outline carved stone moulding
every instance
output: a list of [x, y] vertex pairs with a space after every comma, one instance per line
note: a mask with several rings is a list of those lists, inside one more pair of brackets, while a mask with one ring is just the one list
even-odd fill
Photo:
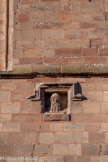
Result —
[[43, 115], [43, 120], [46, 121], [69, 121], [70, 117], [69, 115], [70, 113], [70, 109], [72, 102], [77, 101], [79, 101], [83, 99], [83, 97], [81, 87], [79, 83], [40, 83], [36, 83], [35, 86], [35, 95], [29, 97], [30, 100], [35, 102], [37, 101], [41, 101], [41, 112]]

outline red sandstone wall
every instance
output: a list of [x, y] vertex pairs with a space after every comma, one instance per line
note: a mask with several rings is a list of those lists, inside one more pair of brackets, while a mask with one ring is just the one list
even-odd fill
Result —
[[[16, 157], [25, 157], [38, 157], [39, 162], [88, 162], [108, 162], [108, 106], [108, 79], [98, 78], [90, 78], [92, 79], [82, 78], [49, 78], [45, 78], [39, 78], [24, 80], [15, 80], [17, 79], [9, 80], [0, 80], [0, 143], [0, 157], [7, 157], [11, 156]], [[69, 82], [74, 82], [79, 81], [81, 84], [83, 93], [87, 98], [88, 100], [76, 102], [73, 102], [71, 109], [71, 121], [57, 122], [42, 122], [42, 116], [40, 112], [41, 108], [40, 101], [34, 102], [27, 100], [28, 96], [34, 93], [34, 83], [41, 82], [53, 82], [51, 83], [59, 82], [63, 83], [64, 81]]]
[[88, 0], [17, 0], [15, 9], [16, 13], [15, 15], [14, 38], [14, 64], [77, 64], [75, 63], [82, 64], [108, 64], [108, 56], [107, 58], [108, 52], [108, 0], [91, 0], [91, 2]]

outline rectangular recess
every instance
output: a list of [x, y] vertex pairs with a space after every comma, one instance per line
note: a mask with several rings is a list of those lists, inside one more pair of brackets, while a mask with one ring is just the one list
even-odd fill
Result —
[[56, 94], [55, 93], [59, 94], [61, 99], [60, 104], [60, 111], [57, 113], [69, 113], [70, 111], [70, 106], [72, 95], [73, 89], [73, 85], [67, 85], [69, 86], [61, 85], [56, 85], [58, 86], [51, 84], [53, 85], [47, 85], [40, 87], [40, 98], [42, 105], [42, 112], [45, 113], [52, 113], [50, 112], [51, 104], [51, 100], [50, 102], [52, 94]]
[[61, 110], [62, 111], [63, 111], [67, 109], [68, 105], [68, 94], [67, 93], [69, 92], [65, 91], [61, 92], [63, 91], [58, 91], [52, 92], [50, 91], [48, 92], [49, 91], [45, 92], [45, 103], [44, 101], [45, 106], [44, 104], [45, 112], [49, 112], [50, 110], [50, 104], [51, 106], [50, 98], [53, 93], [58, 93], [60, 95], [61, 99], [61, 104], [60, 102]]

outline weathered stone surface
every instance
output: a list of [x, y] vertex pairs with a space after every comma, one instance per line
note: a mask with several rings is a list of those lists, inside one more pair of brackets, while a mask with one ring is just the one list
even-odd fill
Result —
[[8, 142], [10, 145], [15, 144], [23, 144], [24, 138], [24, 134], [22, 133], [9, 133], [8, 136]]
[[62, 72], [60, 73], [65, 74], [85, 74], [83, 73], [87, 74], [85, 73], [93, 74], [93, 66], [89, 65], [91, 66], [87, 65], [89, 66], [82, 65], [76, 66], [72, 65], [74, 66], [63, 65], [65, 66], [62, 66]]
[[46, 144], [54, 143], [54, 135], [51, 133], [40, 133], [39, 136], [39, 142], [43, 144], [47, 143]]
[[108, 70], [108, 66], [106, 65], [96, 65], [95, 63], [94, 68], [94, 73], [97, 74], [107, 74]]
[[63, 160], [63, 157], [61, 156], [51, 156], [49, 157], [40, 157], [39, 162], [46, 162], [44, 161], [51, 162], [56, 162], [54, 161], [59, 162]]
[[71, 162], [77, 162], [77, 157], [75, 156], [64, 156], [64, 162], [68, 162], [66, 161]]
[[55, 111], [56, 113], [60, 111], [61, 109], [60, 105], [61, 99], [60, 95], [57, 93], [53, 93], [51, 97], [50, 98], [51, 104], [50, 108], [50, 112], [54, 113]]
[[2, 123], [10, 122], [12, 117], [12, 115], [10, 114], [0, 114], [0, 121], [1, 123], [4, 122]]
[[0, 91], [0, 102], [9, 102], [10, 100], [10, 92], [8, 91]]
[[[61, 75], [59, 74], [66, 75], [77, 75], [75, 74], [79, 75], [83, 74], [86, 75], [90, 74], [91, 75], [104, 75], [108, 74], [107, 65], [108, 64], [99, 64], [100, 62], [96, 64], [89, 64], [83, 65], [85, 64], [81, 65], [81, 63], [78, 67], [75, 63], [75, 65], [60, 65], [62, 66], [56, 65], [32, 65], [34, 66], [28, 65], [22, 65], [14, 66], [16, 67], [12, 70], [14, 71], [8, 71], [2, 72], [0, 73], [0, 77], [8, 77], [6, 76], [12, 77], [12, 78], [17, 76], [20, 77], [26, 75], [35, 75], [33, 74], [37, 75], [41, 74], [48, 75], [56, 75], [54, 74]], [[54, 60], [54, 58], [49, 59], [49, 57], [47, 58], [45, 58], [47, 62], [53, 62]], [[59, 62], [58, 63], [62, 61], [63, 61], [63, 57], [61, 60], [61, 61], [59, 59], [55, 61]], [[72, 60], [66, 59], [69, 62], [66, 64], [70, 64], [70, 61]], [[75, 61], [76, 62], [79, 60]]]
[[68, 154], [71, 155], [81, 155], [81, 145], [79, 144], [69, 144], [68, 150]]
[[43, 66], [39, 65], [41, 66], [38, 65], [34, 65], [33, 68], [33, 73], [44, 74], [59, 74], [61, 70], [60, 66], [54, 66], [46, 65], [48, 66], [42, 65]]
[[36, 142], [38, 135], [37, 137], [37, 133], [31, 132], [27, 132], [26, 134], [25, 132], [25, 137], [24, 141], [23, 141], [25, 145], [34, 145]]
[[3, 104], [1, 110], [2, 113], [13, 113], [11, 114], [15, 113], [19, 113], [20, 111], [20, 104], [18, 103], [14, 103], [12, 104]]
[[46, 121], [69, 121], [69, 115], [67, 114], [62, 114], [58, 113], [60, 114], [56, 113], [45, 113], [43, 117], [43, 120]]
[[73, 141], [73, 133], [71, 132], [59, 132], [61, 133], [56, 133], [55, 135], [55, 139], [56, 143], [72, 143]]
[[18, 123], [6, 123], [4, 124], [3, 125], [3, 132], [19, 132], [20, 130], [20, 124]]
[[98, 148], [96, 144], [83, 144], [82, 147], [82, 154], [85, 155], [93, 156], [98, 155]]
[[37, 157], [37, 155], [42, 156], [51, 155], [52, 153], [52, 145], [48, 144], [49, 145], [36, 145], [35, 148], [34, 153]]
[[12, 146], [8, 145], [0, 145], [0, 156], [11, 156], [12, 152]]
[[22, 75], [32, 73], [32, 69], [31, 65], [27, 66], [29, 65], [18, 65], [14, 67], [13, 72], [14, 76], [16, 73], [16, 75], [20, 74], [20, 75], [24, 74]]
[[63, 131], [63, 124], [61, 123], [51, 123], [50, 126], [50, 131], [55, 132], [59, 132]]
[[99, 151], [99, 155], [108, 155], [108, 144], [102, 144], [98, 147], [100, 147]]
[[74, 141], [77, 143], [88, 143], [88, 133], [86, 132], [75, 132], [74, 135]]
[[101, 143], [105, 142], [105, 133], [103, 131], [102, 133], [96, 132], [90, 132], [89, 135], [89, 139], [91, 143]]
[[[90, 162], [91, 160], [92, 159], [88, 156], [81, 156], [79, 157], [78, 158], [78, 162]], [[95, 162], [95, 161], [94, 160], [94, 162]]]
[[53, 154], [56, 155], [66, 155], [67, 153], [67, 146], [64, 144], [54, 144], [53, 149]]
[[64, 131], [84, 131], [84, 124], [80, 123], [64, 123]]
[[13, 121], [16, 122], [39, 122], [41, 118], [40, 114], [33, 115], [29, 115], [25, 114], [26, 115], [20, 114], [16, 115], [15, 113], [12, 118]]
[[3, 133], [0, 133], [0, 144], [6, 144], [7, 142], [7, 134]]
[[33, 149], [33, 145], [20, 145], [22, 146], [18, 145], [14, 145], [16, 146], [11, 146], [12, 148], [12, 154], [15, 156], [24, 156], [31, 157], [31, 156]]

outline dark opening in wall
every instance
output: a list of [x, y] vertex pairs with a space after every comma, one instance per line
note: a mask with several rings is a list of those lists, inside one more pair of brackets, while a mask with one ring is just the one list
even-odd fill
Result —
[[68, 96], [66, 91], [62, 92], [57, 91], [53, 92], [49, 91], [51, 92], [46, 92], [45, 95], [45, 112], [50, 112], [51, 104], [51, 97], [54, 93], [58, 93], [59, 94], [61, 99], [60, 102], [60, 111], [64, 112], [64, 110], [65, 112], [68, 106]]

